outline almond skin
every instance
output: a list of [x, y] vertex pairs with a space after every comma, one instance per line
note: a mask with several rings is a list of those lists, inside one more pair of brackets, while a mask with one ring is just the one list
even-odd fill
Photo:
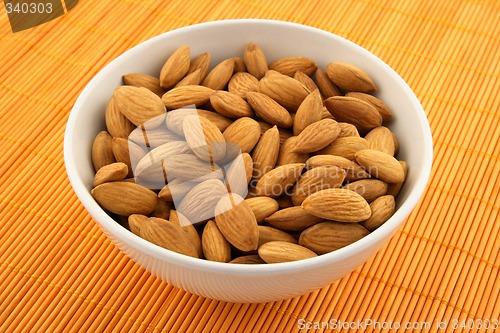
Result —
[[364, 149], [356, 152], [355, 156], [357, 163], [366, 169], [371, 175], [387, 183], [400, 183], [404, 181], [405, 175], [403, 168], [399, 162], [391, 155], [372, 149]]
[[343, 122], [338, 122], [338, 124], [341, 129], [341, 131], [338, 137], [350, 137], [348, 136], [360, 137], [359, 133], [356, 127], [353, 125], [349, 123]]
[[180, 179], [174, 179], [167, 183], [161, 190], [158, 194], [159, 198], [166, 201], [173, 201], [180, 202], [191, 189], [198, 184], [198, 182], [192, 181], [187, 181]]
[[395, 149], [394, 135], [387, 127], [380, 126], [373, 129], [365, 136], [365, 140], [367, 140], [370, 149], [378, 150], [394, 157]]
[[141, 229], [141, 237], [148, 241], [171, 251], [193, 257], [198, 258], [198, 254], [196, 249], [180, 226], [163, 219], [157, 218], [149, 218]]
[[334, 96], [325, 100], [325, 105], [330, 112], [337, 121], [350, 123], [356, 126], [358, 130], [366, 132], [382, 124], [382, 118], [379, 112], [370, 104], [359, 99], [351, 97], [339, 96]]
[[313, 225], [323, 221], [323, 219], [319, 217], [312, 215], [308, 213], [300, 206], [293, 206], [288, 208], [282, 207], [283, 209], [277, 211], [265, 219], [266, 222], [275, 227], [284, 230], [303, 230]]
[[259, 81], [259, 92], [260, 92], [268, 96], [289, 110], [293, 111], [297, 110], [300, 105], [310, 92], [309, 90], [298, 81], [288, 76], [275, 72], [275, 74], [267, 75]]
[[348, 97], [352, 97], [357, 98], [364, 101], [368, 103], [377, 109], [382, 117], [383, 121], [388, 121], [392, 120], [393, 116], [392, 113], [386, 105], [379, 99], [372, 95], [364, 93], [358, 92], [350, 92], [345, 95]]
[[216, 66], [211, 70], [201, 84], [214, 90], [220, 90], [225, 88], [233, 74], [234, 68], [234, 59], [230, 58], [223, 61]]
[[191, 61], [190, 66], [186, 74], [187, 75], [188, 75], [198, 70], [200, 70], [200, 78], [202, 82], [208, 74], [208, 70], [210, 66], [211, 54], [209, 53], [204, 53], [202, 54], [201, 54], [196, 57]]
[[129, 136], [128, 139], [133, 142], [137, 144], [141, 149], [146, 150], [157, 148], [159, 146], [172, 141], [179, 141], [183, 139], [176, 134], [166, 129], [163, 126], [158, 128], [150, 130], [143, 131], [142, 127], [136, 127]]
[[318, 154], [323, 155], [334, 155], [343, 157], [350, 160], [355, 160], [355, 156], [356, 152], [365, 149], [369, 148], [368, 142], [364, 138], [356, 137], [343, 137], [336, 139], [329, 145], [322, 149], [318, 151]]
[[197, 69], [197, 70], [187, 75], [174, 86], [174, 87], [178, 87], [190, 85], [200, 85], [202, 80], [201, 75], [201, 69]]
[[341, 222], [360, 222], [369, 218], [371, 214], [370, 206], [363, 197], [356, 192], [344, 189], [326, 189], [312, 194], [303, 201], [302, 206], [307, 213], [326, 219]]
[[229, 262], [229, 263], [234, 264], [267, 264], [258, 256], [260, 255], [244, 255], [246, 256], [241, 256], [237, 257]]
[[318, 68], [315, 75], [315, 81], [324, 99], [326, 99], [335, 96], [340, 96], [341, 94], [339, 90], [328, 77], [328, 75], [322, 70]]
[[259, 247], [258, 252], [259, 256], [268, 264], [274, 263], [278, 263], [294, 261], [306, 259], [315, 257], [318, 255], [310, 250], [302, 246], [295, 244], [287, 242], [279, 241], [271, 241]]
[[295, 142], [297, 137], [293, 136], [285, 140], [281, 145], [280, 152], [278, 157], [277, 166], [281, 166], [286, 164], [297, 163], [302, 163], [306, 162], [309, 157], [309, 153], [298, 153], [292, 152], [292, 148], [295, 146]]
[[228, 168], [227, 164], [225, 167], [226, 173], [225, 184], [229, 192], [238, 194], [243, 197], [247, 195], [248, 189], [248, 184], [251, 180], [253, 168], [253, 162], [251, 156], [247, 153], [243, 153], [234, 158]]
[[297, 244], [297, 240], [290, 234], [278, 229], [272, 227], [266, 226], [262, 226], [258, 226], [259, 236], [259, 247], [268, 242], [275, 241], [282, 241]]
[[197, 180], [218, 179], [222, 179], [223, 174], [219, 166], [206, 161], [201, 160], [192, 154], [179, 154], [163, 160], [163, 168], [169, 179], [178, 178], [185, 180]]
[[348, 184], [343, 187], [345, 189], [351, 190], [361, 195], [368, 203], [387, 193], [388, 186], [387, 183], [377, 179], [363, 179], [361, 180], [355, 181]]
[[210, 97], [210, 102], [213, 107], [217, 112], [223, 116], [233, 119], [237, 119], [243, 117], [254, 117], [255, 115], [250, 106], [245, 100], [236, 94], [225, 91], [220, 90], [213, 93]]
[[154, 210], [150, 215], [152, 217], [156, 217], [166, 219], [168, 220], [170, 218], [170, 214], [173, 207], [173, 203], [171, 202], [166, 201], [162, 200], [158, 200], [158, 202]]
[[292, 200], [295, 206], [301, 205], [304, 200], [310, 195], [318, 191], [331, 188], [340, 188], [345, 178], [345, 171], [339, 167], [333, 166], [322, 166], [306, 171], [299, 179], [296, 185], [294, 186], [292, 194]]
[[166, 91], [165, 89], [160, 86], [160, 80], [157, 78], [150, 75], [137, 73], [133, 73], [131, 74], [127, 74], [123, 76], [123, 80], [125, 85], [129, 85], [138, 87], [142, 87], [146, 88], [150, 90], [161, 98]]
[[293, 77], [296, 72], [300, 71], [304, 73], [309, 76], [313, 74], [317, 70], [317, 65], [312, 59], [305, 57], [287, 57], [276, 60], [268, 66], [270, 70], [274, 70], [288, 76]]
[[258, 122], [248, 117], [243, 117], [233, 122], [223, 133], [226, 142], [230, 142], [235, 144], [239, 146], [242, 152], [248, 153], [254, 148], [258, 141], [260, 137], [261, 133], [261, 128]]
[[291, 149], [292, 152], [297, 153], [308, 153], [318, 151], [332, 143], [337, 137], [340, 132], [340, 128], [338, 126], [336, 121], [332, 119], [323, 119], [309, 125], [298, 135], [294, 145]]
[[263, 223], [264, 219], [270, 216], [276, 212], [279, 208], [278, 202], [272, 198], [266, 197], [253, 197], [255, 198], [244, 199], [252, 210], [256, 218], [257, 223]]
[[210, 88], [204, 86], [194, 85], [187, 85], [189, 86], [184, 86], [173, 88], [163, 95], [162, 100], [165, 106], [170, 110], [176, 109], [192, 105], [196, 105], [198, 106], [207, 103], [210, 99], [210, 97], [214, 90]]
[[[280, 144], [282, 144], [288, 139], [294, 135], [287, 129], [278, 127], [278, 129], [280, 136]], [[261, 134], [263, 134], [268, 130], [274, 126], [264, 121], [259, 121], [258, 123], [260, 124], [261, 128]]]
[[395, 201], [393, 195], [385, 195], [378, 198], [371, 203], [370, 206], [372, 213], [369, 219], [361, 223], [365, 228], [371, 231], [375, 230], [388, 220], [394, 213], [395, 209]]
[[183, 215], [175, 210], [171, 209], [169, 221], [174, 224], [180, 226], [187, 236], [190, 241], [194, 246], [197, 251], [199, 258], [202, 258], [203, 256], [202, 246], [200, 236], [197, 231], [193, 224]]
[[210, 179], [196, 185], [191, 189], [177, 206], [177, 211], [186, 217], [191, 223], [195, 223], [213, 218], [215, 216], [214, 211], [215, 206], [223, 196], [227, 194], [227, 189], [221, 181], [217, 179]]
[[126, 216], [134, 214], [141, 214], [146, 215], [152, 212], [155, 208], [158, 200], [156, 194], [152, 191], [135, 183], [125, 182], [111, 182], [102, 184], [95, 187], [91, 192], [95, 200], [104, 208], [116, 214]]
[[369, 234], [369, 231], [357, 223], [322, 222], [310, 227], [302, 232], [299, 239], [299, 244], [313, 251], [318, 254], [323, 254], [331, 252], [353, 243]]
[[130, 122], [120, 110], [116, 107], [115, 98], [113, 95], [110, 100], [106, 109], [105, 116], [106, 127], [109, 133], [112, 137], [127, 138], [130, 133], [137, 127]]
[[270, 97], [262, 93], [258, 92], [249, 92], [246, 94], [246, 98], [249, 104], [258, 116], [270, 124], [285, 128], [290, 128], [293, 124], [293, 120], [291, 116], [287, 110], [275, 101]]
[[100, 131], [95, 138], [92, 147], [92, 154], [91, 152], [93, 166], [95, 171], [97, 171], [104, 166], [115, 162], [115, 159], [112, 148], [112, 138], [107, 131]]
[[291, 197], [291, 195], [285, 194], [283, 194], [275, 199], [278, 203], [279, 207], [282, 209], [293, 207], [294, 207]]
[[159, 97], [148, 89], [142, 87], [126, 86], [121, 86], [115, 89], [114, 96], [115, 107], [130, 121], [137, 126], [141, 125], [147, 121], [156, 122], [160, 123], [164, 120], [155, 117], [165, 114], [166, 109]]
[[249, 73], [255, 77], [260, 80], [265, 74], [268, 70], [268, 66], [266, 58], [261, 48], [254, 42], [249, 42], [244, 53], [244, 58], [243, 58], [246, 68]]
[[218, 129], [222, 132], [232, 123], [232, 121], [216, 112], [198, 109], [197, 111], [199, 116], [203, 117], [209, 120], [216, 125]]
[[176, 50], [167, 60], [163, 66], [160, 73], [160, 83], [161, 87], [168, 89], [174, 86], [185, 76], [189, 69], [190, 65], [190, 50], [187, 45], [183, 45]]
[[295, 79], [301, 83], [311, 92], [312, 92], [315, 90], [319, 89], [315, 82], [309, 76], [305, 74], [299, 70], [293, 75], [294, 79]]
[[258, 91], [258, 81], [256, 77], [248, 73], [244, 72], [238, 72], [233, 75], [228, 84], [228, 92], [235, 94], [244, 99], [246, 99], [246, 93], [250, 91]]
[[346, 180], [352, 181], [371, 177], [363, 168], [356, 163], [352, 161], [340, 156], [330, 155], [317, 155], [310, 158], [306, 161], [306, 168], [310, 169], [323, 166], [334, 166], [338, 167], [342, 169], [346, 172]]
[[376, 86], [372, 80], [364, 71], [357, 67], [353, 65], [347, 63], [339, 62], [333, 62], [327, 65], [327, 74], [334, 84], [342, 89], [347, 91], [351, 91], [369, 93], [376, 91]]
[[280, 146], [280, 141], [279, 132], [276, 126], [268, 130], [264, 133], [255, 147], [252, 154], [253, 166], [253, 179], [258, 180], [266, 173], [274, 168], [277, 162]]
[[253, 212], [247, 203], [237, 194], [232, 193], [222, 197], [215, 207], [215, 219], [217, 226], [228, 242], [241, 251], [249, 251], [256, 250], [258, 246], [258, 238], [259, 238], [256, 219]]
[[197, 157], [205, 161], [218, 161], [224, 158], [226, 153], [226, 146], [224, 137], [216, 125], [206, 118], [195, 115], [190, 115], [183, 120], [183, 131], [185, 134], [186, 141], [191, 149]]
[[138, 236], [140, 236], [140, 231], [148, 219], [148, 217], [144, 215], [140, 214], [133, 214], [128, 217], [128, 222], [129, 228], [131, 232]]
[[128, 169], [127, 165], [123, 163], [117, 162], [104, 166], [98, 170], [94, 178], [93, 185], [94, 187], [107, 182], [118, 181], [124, 180], [128, 173]]
[[112, 138], [112, 148], [113, 154], [117, 162], [123, 163], [127, 165], [128, 173], [129, 178], [134, 176], [132, 165], [136, 165], [146, 154], [142, 148], [133, 142], [126, 139], [120, 138]]
[[305, 164], [301, 163], [297, 163], [293, 164], [289, 164], [278, 167], [270, 171], [263, 175], [257, 183], [256, 187], [256, 191], [258, 195], [263, 195], [273, 197], [277, 197], [288, 191], [292, 187], [295, 182], [300, 176]]
[[[390, 184], [388, 186], [387, 194], [393, 195], [396, 198], [400, 191], [404, 183], [404, 181], [402, 182]], [[407, 174], [408, 170], [408, 167], [405, 161], [399, 161], [403, 169], [404, 173], [404, 178], [406, 179]]]
[[234, 73], [241, 72], [247, 72], [247, 70], [244, 61], [241, 57], [233, 57], [230, 59], [233, 59], [234, 63]]
[[293, 132], [295, 136], [299, 135], [306, 127], [322, 119], [323, 101], [320, 94], [319, 90], [313, 90], [304, 100], [299, 107], [297, 111], [294, 119], [293, 128]]
[[208, 260], [212, 261], [221, 262], [229, 262], [231, 259], [231, 249], [229, 244], [224, 237], [214, 222], [209, 220], [203, 229], [202, 240], [202, 245], [204, 257]]

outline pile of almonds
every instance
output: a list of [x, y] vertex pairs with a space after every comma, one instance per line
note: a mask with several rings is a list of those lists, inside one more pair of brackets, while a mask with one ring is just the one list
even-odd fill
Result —
[[124, 85], [116, 89], [106, 109], [106, 130], [96, 136], [92, 149], [92, 161], [96, 172], [92, 193], [95, 200], [119, 222], [132, 232], [157, 245], [182, 254], [214, 261], [246, 264], [277, 263], [310, 258], [339, 249], [364, 237], [388, 220], [395, 210], [395, 199], [406, 177], [407, 164], [394, 158], [398, 148], [397, 138], [383, 123], [392, 119], [392, 113], [383, 102], [370, 94], [376, 91], [375, 83], [362, 69], [346, 63], [332, 61], [323, 72], [312, 59], [304, 57], [286, 57], [268, 64], [264, 52], [255, 42], [246, 46], [243, 58], [230, 57], [209, 70], [211, 55], [206, 52], [192, 59], [189, 46], [181, 46], [167, 59], [158, 78], [145, 74], [128, 74], [123, 77]]

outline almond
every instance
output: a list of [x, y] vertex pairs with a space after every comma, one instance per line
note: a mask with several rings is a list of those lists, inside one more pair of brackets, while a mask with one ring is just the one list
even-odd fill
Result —
[[208, 221], [203, 230], [202, 239], [202, 245], [204, 257], [208, 260], [212, 261], [221, 262], [229, 262], [231, 259], [231, 249], [229, 244], [224, 237], [217, 226], [216, 223], [210, 220]]
[[[396, 198], [400, 191], [404, 183], [404, 181], [402, 182], [390, 184], [388, 186], [387, 194], [393, 195]], [[399, 161], [403, 169], [404, 173], [404, 177], [406, 180], [408, 169], [408, 167], [405, 161]]]
[[223, 196], [227, 194], [227, 189], [221, 181], [217, 179], [210, 179], [200, 183], [192, 188], [177, 206], [177, 211], [186, 217], [190, 221], [193, 223], [197, 223], [214, 217], [214, 209], [216, 205]]
[[392, 132], [388, 128], [383, 126], [379, 126], [371, 130], [365, 137], [369, 145], [370, 149], [378, 150], [387, 154], [394, 156], [395, 151], [394, 136]]
[[[104, 166], [115, 162], [115, 159], [112, 148], [112, 138], [107, 131], [100, 131], [95, 138], [92, 147], [92, 154], [91, 152], [93, 166], [95, 171], [97, 171]], [[260, 131], [260, 125], [259, 127], [259, 133]]]
[[175, 210], [171, 210], [170, 215], [170, 222], [176, 225], [180, 226], [187, 236], [191, 244], [193, 244], [198, 254], [198, 257], [201, 258], [203, 257], [203, 253], [201, 240], [197, 230], [191, 222], [183, 215]]
[[228, 90], [230, 93], [235, 94], [244, 99], [246, 99], [246, 93], [250, 91], [258, 91], [258, 79], [254, 76], [248, 73], [244, 72], [238, 72], [233, 75], [228, 84]]
[[302, 206], [307, 213], [326, 219], [341, 222], [360, 222], [369, 218], [371, 214], [369, 205], [364, 198], [357, 193], [353, 191], [345, 189], [326, 189], [312, 194], [303, 201]]
[[200, 72], [200, 76], [202, 82], [208, 74], [208, 70], [210, 66], [211, 54], [209, 53], [203, 53], [196, 57], [192, 60], [188, 71], [187, 74], [188, 75], [198, 70], [199, 68]]
[[275, 199], [278, 203], [279, 207], [282, 209], [293, 207], [294, 207], [294, 205], [292, 201], [291, 195], [285, 194], [283, 194]]
[[116, 106], [115, 99], [113, 95], [108, 104], [106, 109], [105, 116], [106, 127], [109, 133], [112, 137], [127, 138], [130, 133], [137, 127], [129, 121], [120, 111]]
[[183, 123], [185, 118], [193, 115], [197, 116], [197, 109], [191, 108], [182, 108], [167, 112], [167, 115], [165, 120], [165, 124], [168, 130], [181, 137], [184, 137]]
[[257, 249], [259, 234], [258, 236], [257, 222], [251, 209], [241, 196], [232, 193], [222, 197], [215, 207], [215, 220], [217, 225], [227, 241], [241, 251], [251, 251]]
[[209, 88], [204, 86], [194, 85], [188, 85], [174, 88], [169, 91], [163, 95], [162, 100], [165, 105], [169, 110], [176, 109], [192, 105], [201, 105], [206, 103], [210, 100], [210, 96], [213, 92], [213, 90]]
[[186, 181], [178, 178], [174, 179], [164, 186], [158, 194], [159, 198], [166, 201], [173, 201], [180, 202], [184, 197], [192, 188], [199, 183], [195, 181]]
[[232, 121], [216, 112], [198, 109], [197, 111], [199, 116], [203, 117], [209, 120], [216, 125], [218, 129], [222, 132], [232, 123]]
[[233, 59], [234, 63], [234, 73], [241, 72], [247, 72], [247, 70], [244, 61], [241, 57], [233, 57], [230, 59]]
[[391, 155], [372, 149], [364, 149], [356, 152], [355, 156], [357, 163], [366, 169], [371, 175], [387, 183], [400, 183], [404, 181], [405, 175], [402, 165]]
[[190, 51], [189, 46], [183, 45], [177, 49], [173, 53], [167, 60], [163, 66], [160, 73], [160, 83], [161, 87], [166, 88], [170, 88], [174, 86], [185, 76], [188, 71], [190, 67]]
[[253, 212], [256, 218], [257, 223], [263, 223], [264, 219], [275, 213], [279, 207], [277, 201], [272, 198], [266, 197], [255, 197], [253, 198], [245, 199], [245, 200]]
[[309, 76], [305, 74], [301, 71], [300, 70], [296, 72], [295, 73], [293, 77], [295, 79], [304, 85], [308, 90], [312, 92], [315, 90], [319, 89], [315, 82]]
[[356, 163], [352, 161], [340, 156], [328, 155], [317, 155], [310, 158], [306, 161], [306, 168], [310, 169], [323, 166], [334, 166], [338, 167], [342, 169], [346, 172], [346, 180], [352, 181], [371, 177], [365, 170]]
[[266, 243], [273, 241], [280, 241], [292, 243], [297, 245], [297, 240], [291, 235], [281, 230], [272, 227], [259, 225], [258, 227], [259, 237], [259, 241], [258, 245], [259, 247]]
[[361, 195], [366, 201], [370, 202], [381, 196], [385, 195], [387, 193], [388, 185], [384, 182], [380, 180], [374, 179], [364, 179], [355, 181], [348, 184], [343, 187], [345, 189], [351, 190]]
[[292, 152], [299, 153], [308, 153], [318, 151], [332, 143], [337, 137], [340, 132], [340, 128], [338, 126], [336, 121], [332, 119], [323, 119], [309, 125], [298, 135], [294, 145], [291, 149]]
[[295, 146], [295, 142], [297, 137], [293, 137], [287, 138], [281, 146], [278, 158], [277, 165], [278, 166], [294, 163], [304, 163], [309, 158], [309, 154], [305, 153], [298, 153], [292, 152], [292, 148]]
[[371, 203], [370, 206], [372, 213], [370, 217], [365, 221], [361, 224], [367, 229], [371, 231], [375, 230], [388, 220], [394, 213], [395, 209], [395, 201], [393, 195], [385, 195], [378, 198]]
[[280, 146], [280, 141], [279, 132], [276, 126], [275, 126], [265, 132], [260, 139], [254, 149], [252, 154], [253, 166], [253, 178], [256, 180], [260, 179], [262, 176], [275, 167], [278, 157]]
[[293, 120], [291, 116], [287, 110], [275, 101], [270, 97], [262, 93], [258, 92], [247, 92], [246, 98], [248, 102], [257, 115], [265, 121], [272, 125], [276, 125], [280, 127], [289, 128], [293, 126]]
[[94, 187], [107, 182], [119, 181], [124, 180], [128, 173], [128, 168], [126, 164], [119, 162], [114, 163], [101, 167], [96, 173], [93, 183]]
[[170, 216], [171, 211], [173, 207], [173, 203], [162, 200], [158, 200], [158, 202], [154, 210], [150, 215], [152, 217], [156, 217], [166, 219], [168, 220]]
[[201, 69], [197, 69], [197, 70], [187, 75], [174, 86], [174, 87], [178, 87], [190, 85], [200, 85], [202, 80], [202, 76]]
[[[282, 144], [288, 139], [294, 135], [287, 129], [281, 128], [278, 127], [278, 129], [280, 137], [280, 144]], [[258, 123], [260, 124], [261, 128], [261, 134], [263, 135], [264, 133], [275, 125], [272, 125], [264, 121], [259, 121]]]
[[126, 139], [120, 138], [112, 138], [112, 148], [113, 154], [117, 162], [120, 162], [126, 164], [129, 178], [134, 176], [132, 165], [136, 165], [146, 154], [143, 149], [133, 142]]
[[217, 112], [223, 116], [233, 119], [237, 119], [243, 117], [254, 117], [255, 115], [250, 106], [245, 100], [236, 94], [229, 92], [220, 90], [213, 93], [210, 97], [210, 102], [213, 107]]
[[276, 212], [270, 216], [264, 219], [266, 222], [275, 227], [280, 229], [287, 230], [303, 230], [319, 222], [323, 221], [323, 219], [319, 217], [312, 215], [308, 213], [300, 206], [292, 206], [294, 207], [285, 208]]
[[358, 92], [350, 92], [345, 95], [349, 97], [357, 98], [364, 101], [368, 103], [374, 107], [378, 110], [384, 122], [385, 121], [391, 121], [393, 116], [392, 113], [386, 105], [379, 99], [372, 95], [364, 93]]
[[268, 66], [270, 70], [274, 70], [288, 76], [293, 77], [296, 72], [300, 71], [304, 73], [309, 76], [313, 74], [317, 70], [317, 65], [312, 59], [305, 57], [287, 57], [276, 60]]
[[382, 118], [379, 112], [371, 105], [357, 98], [341, 96], [334, 96], [325, 100], [325, 105], [337, 121], [344, 122], [348, 122], [356, 126], [358, 130], [366, 132], [382, 124]]
[[341, 129], [340, 133], [338, 137], [350, 137], [348, 136], [360, 137], [359, 133], [356, 127], [350, 123], [340, 122], [338, 124]]
[[160, 97], [166, 92], [165, 89], [160, 86], [160, 80], [157, 78], [150, 75], [137, 73], [133, 73], [131, 74], [127, 74], [123, 76], [123, 80], [126, 86], [127, 85], [138, 87], [143, 87], [148, 89]]
[[301, 205], [304, 200], [310, 195], [318, 191], [331, 188], [340, 188], [345, 178], [345, 171], [339, 167], [333, 166], [320, 166], [306, 171], [299, 179], [296, 185], [294, 186], [292, 194], [292, 200], [295, 206]]
[[246, 152], [247, 153], [251, 151], [257, 143], [260, 137], [261, 133], [261, 128], [258, 122], [253, 119], [247, 117], [243, 117], [233, 122], [223, 133], [226, 142], [231, 142], [239, 146], [242, 152]]
[[140, 232], [143, 226], [146, 222], [148, 219], [148, 217], [144, 215], [140, 214], [133, 214], [128, 217], [128, 222], [129, 228], [131, 232], [138, 236], [140, 236]]
[[210, 179], [222, 179], [223, 175], [222, 171], [217, 164], [207, 162], [199, 159], [194, 154], [179, 154], [163, 160], [163, 167], [167, 175], [168, 179], [180, 178], [186, 180], [196, 180], [200, 181]]
[[141, 237], [154, 244], [174, 252], [197, 258], [199, 257], [196, 248], [190, 241], [187, 235], [180, 226], [163, 219], [153, 217], [148, 219], [141, 229]]
[[364, 71], [357, 67], [353, 65], [347, 63], [339, 62], [333, 62], [327, 65], [327, 74], [334, 84], [344, 90], [348, 91], [363, 92], [368, 93], [376, 91], [376, 86], [372, 80]]
[[310, 227], [302, 232], [299, 239], [299, 244], [319, 254], [323, 254], [331, 252], [346, 246], [364, 237], [370, 232], [360, 225], [356, 223], [323, 222]]
[[322, 118], [323, 102], [319, 90], [313, 90], [304, 100], [299, 107], [296, 113], [294, 120], [293, 127], [293, 131], [294, 135], [298, 135], [308, 126], [312, 124], [321, 120]]
[[322, 108], [321, 119], [331, 119], [335, 120], [333, 116], [328, 110], [327, 108], [323, 106]]
[[268, 70], [268, 66], [266, 58], [261, 48], [254, 42], [249, 42], [244, 53], [244, 61], [246, 68], [249, 73], [255, 77], [260, 80], [265, 74]]
[[279, 73], [271, 75], [267, 75], [259, 81], [259, 92], [260, 92], [270, 97], [281, 105], [288, 109], [293, 111], [297, 110], [300, 105], [310, 92], [310, 91], [298, 81], [288, 76]]
[[103, 208], [116, 214], [126, 216], [134, 214], [141, 214], [146, 215], [150, 213], [155, 209], [157, 202], [157, 195], [152, 191], [137, 184], [128, 182], [109, 182], [97, 186], [90, 192], [94, 198]]
[[341, 94], [339, 90], [330, 80], [325, 72], [318, 68], [316, 71], [315, 76], [315, 81], [324, 99], [330, 98], [330, 97], [342, 95]]
[[160, 119], [155, 118], [165, 113], [166, 111], [165, 107], [159, 97], [148, 89], [142, 87], [126, 86], [121, 86], [116, 88], [114, 94], [114, 99], [115, 107], [130, 121], [135, 125], [138, 126], [149, 120], [155, 123], [163, 121]]
[[234, 59], [230, 58], [223, 61], [216, 66], [211, 70], [203, 81], [202, 85], [210, 88], [216, 90], [224, 89], [227, 85], [229, 81], [233, 74], [234, 68]]
[[248, 184], [251, 180], [253, 168], [253, 163], [252, 159], [248, 153], [242, 153], [233, 160], [229, 166], [225, 166], [226, 171], [225, 184], [229, 192], [238, 194], [243, 197], [247, 196], [248, 190]]
[[343, 157], [350, 160], [355, 160], [355, 156], [356, 152], [368, 148], [368, 143], [365, 139], [358, 137], [342, 137], [335, 140], [329, 145], [322, 149], [318, 151], [318, 154], [325, 155], [334, 155]]
[[268, 264], [274, 263], [278, 263], [287, 262], [312, 258], [318, 256], [314, 252], [302, 246], [295, 244], [287, 242], [279, 241], [273, 241], [265, 244], [258, 248], [258, 252], [259, 256]]
[[257, 254], [255, 255], [246, 255], [237, 257], [229, 262], [229, 263], [234, 264], [265, 264], [265, 263]]
[[290, 188], [292, 187], [295, 182], [300, 176], [303, 169], [305, 165], [304, 163], [296, 163], [294, 164], [289, 164], [278, 167], [270, 171], [261, 177], [256, 186], [256, 190], [258, 195], [263, 195], [273, 197], [277, 197], [286, 192]]
[[148, 130], [144, 129], [144, 125], [140, 127], [138, 127], [132, 131], [128, 138], [131, 141], [137, 144], [141, 149], [146, 150], [153, 149], [158, 147], [166, 143], [173, 141], [178, 141], [183, 140], [181, 137], [169, 130], [163, 127], [160, 127], [152, 130]]
[[196, 156], [205, 161], [218, 161], [225, 157], [226, 149], [225, 141], [224, 137], [216, 125], [206, 118], [195, 115], [190, 115], [183, 120], [183, 130], [187, 143]]

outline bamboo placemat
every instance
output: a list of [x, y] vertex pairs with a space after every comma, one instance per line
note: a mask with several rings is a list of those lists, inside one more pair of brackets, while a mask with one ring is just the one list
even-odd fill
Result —
[[[500, 2], [493, 0], [447, 0], [263, 1], [245, 0], [211, 1], [83, 0], [66, 15], [36, 28], [12, 34], [2, 5], [0, 9], [0, 120], [3, 125], [0, 131], [0, 332], [26, 331], [39, 332], [162, 331], [281, 332], [298, 331], [300, 323], [329, 322], [332, 318], [346, 323], [370, 319], [380, 322], [430, 322], [435, 332], [437, 323], [447, 321], [447, 332], [453, 331], [453, 323], [471, 319], [483, 324], [500, 319], [500, 194], [500, 93]], [[367, 48], [388, 63], [408, 82], [424, 106], [432, 128], [435, 148], [433, 173], [425, 195], [400, 232], [371, 260], [348, 276], [312, 294], [276, 303], [245, 305], [224, 303], [190, 295], [153, 277], [135, 264], [109, 242], [79, 203], [68, 182], [63, 163], [63, 135], [69, 112], [78, 95], [93, 76], [116, 56], [148, 38], [178, 27], [205, 21], [244, 17], [269, 18], [307, 24], [341, 35]], [[340, 331], [333, 326], [318, 331]], [[380, 331], [372, 325], [363, 331]], [[459, 327], [456, 331], [470, 331]]]

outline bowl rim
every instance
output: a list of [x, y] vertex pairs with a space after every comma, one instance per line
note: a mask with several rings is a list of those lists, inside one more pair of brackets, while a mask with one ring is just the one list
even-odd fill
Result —
[[[387, 236], [391, 237], [399, 228], [421, 198], [429, 180], [432, 165], [433, 153], [432, 135], [426, 115], [417, 97], [401, 76], [388, 65], [374, 54], [357, 44], [333, 33], [317, 28], [301, 24], [283, 21], [262, 19], [230, 19], [195, 24], [171, 30], [151, 38], [129, 49], [109, 63], [95, 75], [80, 94], [71, 110], [66, 126], [64, 138], [64, 160], [67, 174], [74, 191], [81, 202], [92, 217], [103, 230], [122, 242], [132, 246], [141, 252], [160, 260], [199, 271], [208, 272], [216, 271], [222, 274], [232, 275], [259, 276], [268, 276], [300, 271], [321, 267], [331, 262], [340, 261], [361, 252], [377, 243]], [[305, 30], [314, 34], [320, 34], [356, 49], [364, 55], [369, 57], [391, 75], [402, 88], [408, 97], [417, 114], [424, 133], [424, 147], [423, 166], [416, 178], [416, 185], [410, 190], [407, 198], [388, 221], [365, 237], [349, 245], [335, 251], [312, 258], [303, 260], [276, 264], [260, 264], [252, 265], [220, 263], [187, 256], [166, 249], [149, 242], [134, 234], [113, 220], [96, 202], [77, 173], [74, 157], [75, 155], [71, 148], [72, 143], [75, 138], [73, 130], [76, 125], [77, 116], [89, 94], [107, 74], [115, 64], [120, 62], [129, 53], [141, 48], [147, 48], [168, 36], [199, 29], [204, 29], [216, 26], [224, 26], [228, 28], [236, 24], [278, 26]]]

